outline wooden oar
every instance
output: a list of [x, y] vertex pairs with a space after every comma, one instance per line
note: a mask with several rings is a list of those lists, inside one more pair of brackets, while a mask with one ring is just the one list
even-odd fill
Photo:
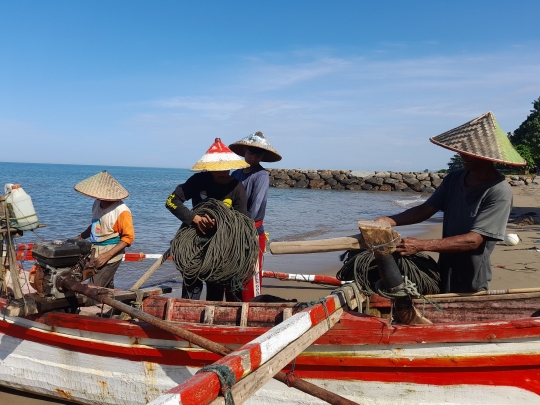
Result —
[[[135, 318], [157, 327], [211, 352], [223, 356], [233, 352], [231, 348], [221, 345], [175, 325], [171, 322], [162, 320], [114, 299], [109, 296], [109, 290], [101, 288], [92, 288], [73, 279], [68, 276], [60, 276], [57, 282], [59, 286], [68, 290], [85, 295], [93, 300], [110, 306]], [[340, 405], [358, 405], [358, 404], [336, 394], [323, 389], [306, 381], [296, 378], [292, 386], [308, 394], [323, 400], [331, 404]], [[286, 383], [288, 377], [285, 373], [280, 371], [273, 377], [279, 381]], [[353, 303], [357, 303], [351, 288], [347, 293]]]
[[170, 254], [170, 249], [167, 249], [160, 258], [158, 258], [154, 264], [148, 269], [144, 275], [140, 277], [140, 278], [130, 289], [130, 290], [134, 290], [140, 288], [155, 271], [166, 261]]

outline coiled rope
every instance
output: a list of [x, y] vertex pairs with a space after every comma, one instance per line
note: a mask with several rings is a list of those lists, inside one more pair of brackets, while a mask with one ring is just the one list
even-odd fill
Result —
[[201, 217], [207, 214], [216, 221], [216, 229], [214, 234], [200, 235], [195, 226], [181, 226], [171, 243], [171, 255], [176, 266], [183, 276], [184, 283], [189, 282], [193, 283], [197, 280], [228, 286], [232, 292], [242, 290], [244, 282], [251, 278], [259, 255], [258, 235], [252, 219], [237, 211], [229, 208], [222, 202], [214, 199], [210, 199], [195, 206], [193, 212]]
[[[407, 256], [393, 255], [397, 263], [398, 268], [405, 279], [414, 284], [419, 294], [424, 295], [437, 294], [441, 291], [439, 287], [440, 281], [437, 264], [434, 259], [423, 253], [416, 253], [418, 254]], [[380, 279], [375, 257], [371, 251], [367, 250], [351, 250], [342, 255], [343, 265], [336, 275], [339, 280], [346, 281], [354, 281], [370, 295], [375, 293], [379, 294], [377, 283]]]

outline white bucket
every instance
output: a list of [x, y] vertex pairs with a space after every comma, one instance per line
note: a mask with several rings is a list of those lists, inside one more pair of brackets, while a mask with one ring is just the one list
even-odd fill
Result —
[[37, 228], [39, 224], [37, 216], [30, 196], [24, 191], [20, 185], [9, 183], [5, 185], [5, 198], [9, 214], [11, 220], [15, 220], [17, 222], [11, 226], [19, 230], [32, 230]]

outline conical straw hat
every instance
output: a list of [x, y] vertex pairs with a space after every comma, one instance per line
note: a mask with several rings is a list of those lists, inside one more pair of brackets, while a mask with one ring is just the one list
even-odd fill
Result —
[[242, 159], [241, 159], [229, 149], [226, 145], [221, 142], [220, 138], [216, 138], [215, 141], [203, 156], [191, 169], [191, 171], [219, 171], [245, 168], [250, 166]]
[[444, 133], [430, 138], [431, 142], [447, 149], [491, 161], [509, 165], [522, 166], [528, 164], [514, 148], [505, 133], [498, 124], [492, 112], [489, 112], [460, 126]]
[[78, 192], [86, 196], [100, 200], [111, 201], [118, 201], [126, 198], [129, 196], [129, 192], [121, 186], [119, 182], [106, 171], [105, 170], [80, 182], [73, 187]]
[[229, 144], [229, 148], [238, 155], [244, 157], [245, 153], [245, 147], [248, 146], [260, 148], [265, 150], [264, 156], [261, 161], [266, 162], [276, 162], [281, 160], [283, 158], [281, 156], [265, 137], [262, 132], [258, 131], [250, 135], [230, 145]]

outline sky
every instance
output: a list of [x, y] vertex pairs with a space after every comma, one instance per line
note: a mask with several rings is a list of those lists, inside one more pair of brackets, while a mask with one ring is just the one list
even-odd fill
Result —
[[430, 143], [429, 139], [492, 110], [504, 131], [514, 131], [527, 116], [534, 100], [540, 98], [540, 1], [272, 1], [43, 1], [1, 0], [0, 5], [0, 161], [156, 167], [191, 168], [219, 136], [227, 145], [260, 129], [284, 158], [266, 167], [285, 168], [418, 171], [444, 169], [453, 153]]

